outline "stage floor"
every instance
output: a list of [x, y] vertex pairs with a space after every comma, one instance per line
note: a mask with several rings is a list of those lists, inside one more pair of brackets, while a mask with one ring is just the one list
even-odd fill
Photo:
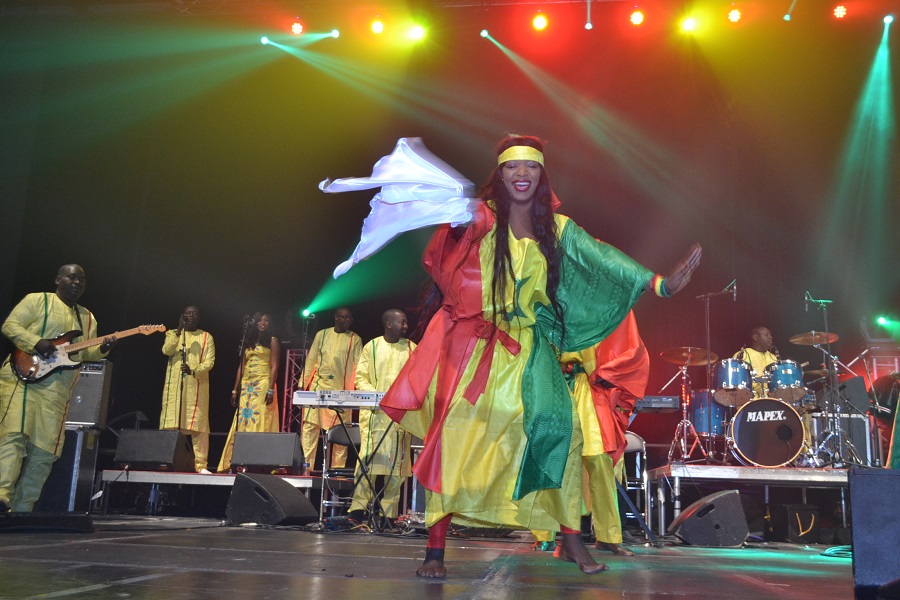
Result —
[[658, 548], [634, 544], [635, 558], [618, 557], [592, 549], [592, 555], [610, 565], [610, 571], [592, 577], [581, 574], [573, 564], [555, 560], [549, 552], [532, 552], [530, 535], [517, 532], [506, 538], [450, 538], [446, 554], [449, 577], [442, 582], [419, 579], [413, 575], [423, 556], [425, 539], [421, 534], [395, 535], [356, 533], [320, 533], [288, 528], [231, 527], [218, 520], [164, 517], [93, 516], [94, 533], [0, 533], [0, 597], [217, 599], [226, 598], [278, 599], [317, 598], [340, 600], [367, 598], [403, 600], [483, 598], [500, 599], [589, 598], [593, 600], [618, 599], [772, 599], [809, 600], [854, 598], [851, 558], [824, 556], [825, 546], [804, 546], [781, 543], [752, 543], [740, 549], [697, 548], [668, 542]]

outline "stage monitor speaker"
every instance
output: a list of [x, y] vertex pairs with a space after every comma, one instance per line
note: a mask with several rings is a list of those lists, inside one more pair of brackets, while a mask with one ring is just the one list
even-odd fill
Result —
[[232, 457], [232, 467], [243, 467], [250, 470], [262, 468], [269, 470], [277, 469], [284, 470], [290, 474], [296, 474], [301, 472], [304, 461], [299, 434], [292, 433], [236, 432]]
[[119, 432], [118, 443], [114, 459], [115, 463], [128, 466], [131, 470], [158, 470], [180, 472], [195, 472], [192, 446], [188, 440], [181, 432], [173, 430], [154, 430], [124, 429]]
[[900, 512], [893, 503], [900, 495], [900, 471], [883, 469], [851, 469], [848, 474], [851, 508], [851, 526], [854, 585], [858, 591], [875, 590], [880, 586], [900, 578], [900, 563], [896, 554], [900, 531]]
[[106, 360], [95, 362], [83, 362], [80, 371], [80, 376], [72, 392], [66, 421], [69, 426], [96, 427], [102, 429], [106, 423], [113, 364]]
[[705, 497], [687, 507], [673, 522], [668, 529], [669, 533], [674, 535], [689, 545], [713, 547], [740, 547], [749, 535], [749, 529], [743, 510], [738, 490], [726, 490]]
[[236, 477], [226, 510], [226, 515], [230, 524], [253, 523], [271, 525], [302, 525], [312, 523], [318, 520], [318, 513], [306, 496], [293, 486], [277, 476], [272, 475], [239, 473]]

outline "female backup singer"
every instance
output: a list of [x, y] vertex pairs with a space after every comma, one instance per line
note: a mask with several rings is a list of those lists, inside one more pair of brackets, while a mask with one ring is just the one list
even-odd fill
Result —
[[255, 313], [251, 321], [251, 325], [245, 332], [242, 344], [243, 356], [236, 377], [235, 387], [231, 395], [231, 404], [237, 408], [217, 472], [226, 472], [230, 469], [235, 436], [235, 432], [278, 432], [280, 428], [278, 405], [275, 401], [276, 396], [275, 383], [278, 371], [280, 358], [280, 344], [277, 338], [272, 335], [270, 315], [263, 313]]

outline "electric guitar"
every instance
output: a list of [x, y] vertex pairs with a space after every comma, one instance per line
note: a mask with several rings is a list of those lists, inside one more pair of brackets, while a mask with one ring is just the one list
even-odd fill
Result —
[[61, 335], [51, 341], [56, 348], [56, 352], [47, 359], [36, 353], [30, 354], [17, 348], [13, 352], [10, 363], [14, 373], [22, 382], [33, 383], [41, 380], [59, 369], [74, 369], [79, 367], [82, 361], [76, 360], [69, 356], [85, 349], [102, 344], [106, 337], [114, 336], [119, 339], [140, 333], [146, 335], [156, 332], [164, 332], [167, 328], [163, 325], [142, 325], [137, 327], [105, 336], [73, 343], [69, 340], [82, 335], [82, 331], [74, 330]]

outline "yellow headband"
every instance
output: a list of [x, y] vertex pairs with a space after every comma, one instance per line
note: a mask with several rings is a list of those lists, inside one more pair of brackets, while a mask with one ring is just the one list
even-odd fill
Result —
[[544, 160], [542, 152], [530, 146], [512, 146], [501, 153], [498, 158], [498, 165], [502, 164], [508, 161], [515, 160], [528, 160], [537, 162], [543, 166]]

